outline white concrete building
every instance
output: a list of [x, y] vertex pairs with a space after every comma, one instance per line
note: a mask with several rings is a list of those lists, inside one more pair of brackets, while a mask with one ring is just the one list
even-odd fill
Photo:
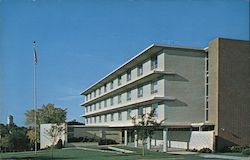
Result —
[[[85, 101], [81, 104], [86, 112], [82, 115], [85, 119], [86, 126], [91, 127], [100, 127], [112, 129], [122, 132], [120, 141], [126, 145], [132, 142], [137, 146], [136, 136], [134, 130], [131, 117], [140, 117], [143, 113], [150, 112], [151, 108], [156, 108], [158, 122], [166, 118], [166, 120], [148, 143], [154, 146], [161, 146], [165, 152], [168, 147], [189, 148], [200, 148], [207, 147], [213, 149], [215, 148], [214, 137], [217, 141], [216, 146], [220, 148], [233, 144], [244, 145], [250, 141], [249, 136], [249, 126], [240, 127], [243, 121], [250, 117], [246, 111], [249, 111], [249, 87], [247, 88], [248, 83], [245, 79], [249, 78], [249, 64], [246, 60], [249, 55], [249, 41], [243, 41], [218, 38], [209, 43], [209, 47], [205, 48], [191, 48], [153, 44], [125, 63], [82, 92], [81, 95], [85, 96]], [[245, 99], [244, 103], [232, 90], [236, 93], [243, 92], [247, 94], [241, 94]], [[237, 84], [237, 87], [232, 88], [226, 83], [229, 78], [231, 84]], [[231, 132], [226, 133], [220, 130], [222, 126]], [[233, 62], [241, 58], [242, 65]], [[246, 75], [240, 84], [239, 77]], [[231, 68], [235, 74], [230, 73], [227, 68]], [[230, 93], [235, 96], [226, 96]], [[230, 118], [232, 122], [226, 123]], [[238, 135], [240, 139], [232, 135]], [[194, 139], [200, 139], [199, 143]], [[237, 112], [232, 109], [238, 108]]]
[[167, 149], [167, 141], [168, 134], [179, 129], [189, 131], [193, 129], [197, 130], [210, 124], [206, 120], [205, 116], [206, 100], [205, 96], [206, 82], [206, 60], [207, 52], [203, 49], [177, 47], [153, 44], [124, 64], [82, 92], [81, 94], [85, 96], [85, 102], [81, 104], [86, 109], [84, 114], [86, 126], [99, 126], [115, 128], [121, 130], [123, 137], [122, 141], [126, 144], [134, 141], [134, 132], [131, 117], [140, 117], [143, 113], [150, 112], [152, 108], [156, 108], [156, 112], [158, 121], [168, 119], [163, 123], [164, 128], [159, 129], [157, 136], [154, 141], [156, 145], [162, 144], [165, 152]]

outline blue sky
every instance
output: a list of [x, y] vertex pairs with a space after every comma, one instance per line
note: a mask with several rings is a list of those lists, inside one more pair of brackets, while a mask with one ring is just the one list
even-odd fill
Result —
[[37, 42], [37, 54], [38, 58], [37, 71], [38, 106], [51, 102], [60, 107], [68, 109], [68, 120], [76, 119], [82, 121], [80, 115], [84, 112], [80, 105], [83, 101], [83, 97], [78, 94], [83, 90], [126, 61], [151, 44], [156, 43], [171, 44], [192, 47], [206, 47], [209, 41], [217, 37], [231, 38], [249, 40], [249, 0], [131, 0], [52, 0], [0, 0], [0, 108], [0, 123], [6, 123], [6, 117], [11, 113], [14, 117], [14, 122], [19, 125], [24, 125], [25, 120], [24, 113], [33, 108], [33, 51], [32, 44], [34, 40]]

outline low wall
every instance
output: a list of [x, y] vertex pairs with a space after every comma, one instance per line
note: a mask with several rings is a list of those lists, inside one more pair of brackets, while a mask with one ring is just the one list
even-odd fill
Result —
[[[168, 134], [168, 146], [172, 148], [190, 149], [194, 149], [209, 148], [212, 150], [214, 150], [214, 132], [212, 131], [169, 131]], [[163, 146], [162, 132], [157, 132], [153, 137], [151, 141], [151, 144], [154, 146]]]
[[41, 124], [40, 127], [40, 147], [41, 149], [46, 148], [52, 145], [53, 140], [55, 140], [55, 142], [56, 144], [58, 140], [61, 139], [63, 144], [65, 144], [66, 139], [65, 128], [65, 124], [60, 125], [64, 128], [64, 132], [63, 130], [59, 135], [58, 133], [58, 136], [54, 138], [50, 136], [48, 132], [49, 132], [52, 127], [52, 125], [57, 125], [55, 124]]

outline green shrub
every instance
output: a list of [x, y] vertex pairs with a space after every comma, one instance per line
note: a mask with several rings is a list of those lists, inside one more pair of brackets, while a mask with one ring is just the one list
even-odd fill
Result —
[[109, 139], [100, 139], [98, 143], [100, 145], [107, 145], [114, 144], [118, 144], [115, 140]]
[[244, 155], [250, 156], [250, 148], [246, 148], [248, 149], [244, 149], [242, 152], [243, 156]]
[[232, 152], [240, 153], [245, 149], [249, 147], [247, 146], [231, 146], [230, 148], [229, 146], [229, 151]]
[[199, 151], [195, 148], [191, 149], [186, 149], [186, 151], [193, 152], [197, 152]]
[[193, 152], [197, 152], [199, 151], [195, 148], [194, 147], [193, 149], [189, 151]]
[[201, 153], [212, 153], [212, 150], [209, 148], [203, 148], [198, 151]]

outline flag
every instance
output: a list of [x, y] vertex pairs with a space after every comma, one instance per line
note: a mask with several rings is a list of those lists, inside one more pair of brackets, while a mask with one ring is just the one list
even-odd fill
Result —
[[34, 64], [37, 64], [37, 58], [36, 49], [34, 47]]

